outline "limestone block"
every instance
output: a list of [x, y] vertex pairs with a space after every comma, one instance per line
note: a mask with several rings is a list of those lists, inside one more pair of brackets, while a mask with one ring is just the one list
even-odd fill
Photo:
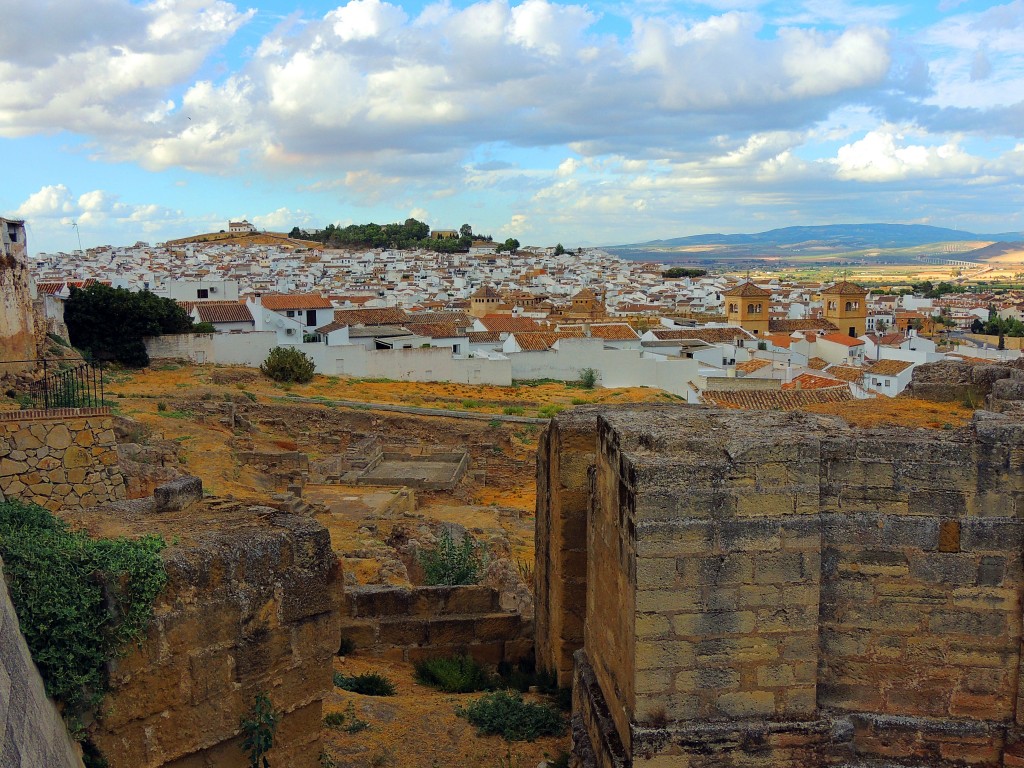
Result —
[[177, 511], [183, 509], [189, 505], [202, 499], [203, 494], [202, 479], [190, 476], [177, 479], [158, 487], [154, 490], [155, 508], [157, 512]]
[[28, 465], [23, 461], [8, 458], [0, 459], [0, 477], [8, 477], [20, 475], [28, 471]]
[[81, 447], [73, 445], [66, 450], [63, 457], [63, 464], [66, 468], [70, 469], [89, 466], [92, 462], [90, 454]]
[[64, 424], [55, 424], [48, 432], [46, 436], [46, 444], [50, 449], [63, 450], [69, 447], [72, 443], [72, 434]]

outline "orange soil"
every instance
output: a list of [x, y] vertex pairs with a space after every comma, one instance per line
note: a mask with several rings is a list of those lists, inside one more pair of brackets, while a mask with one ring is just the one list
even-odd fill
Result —
[[912, 427], [938, 429], [947, 429], [965, 426], [971, 418], [974, 411], [958, 403], [943, 403], [906, 398], [879, 398], [872, 400], [859, 400], [843, 403], [812, 405], [803, 409], [809, 412], [840, 416], [852, 426], [864, 428], [887, 427]]
[[[435, 768], [451, 766], [490, 768], [534, 768], [546, 756], [553, 759], [569, 749], [569, 736], [547, 737], [534, 742], [507, 742], [499, 736], [477, 736], [473, 726], [455, 714], [455, 706], [465, 706], [483, 694], [447, 694], [414, 682], [414, 671], [411, 664], [364, 657], [357, 655], [336, 659], [336, 670], [349, 676], [369, 672], [382, 673], [395, 684], [397, 695], [393, 697], [370, 697], [337, 689], [325, 700], [324, 712], [346, 712], [351, 701], [357, 717], [369, 723], [368, 729], [355, 733], [324, 727], [324, 751], [337, 765], [349, 768], [376, 768], [386, 766], [406, 768]], [[527, 699], [541, 700], [541, 697], [526, 695]]]

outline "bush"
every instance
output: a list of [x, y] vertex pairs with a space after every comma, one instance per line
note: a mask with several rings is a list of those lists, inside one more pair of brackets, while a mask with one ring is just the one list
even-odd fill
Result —
[[425, 581], [427, 585], [453, 585], [476, 584], [486, 567], [488, 560], [486, 550], [482, 544], [478, 544], [468, 533], [464, 534], [461, 543], [455, 542], [449, 529], [444, 528], [435, 548], [422, 551], [419, 556], [419, 561], [425, 572]]
[[550, 403], [541, 407], [538, 411], [538, 417], [543, 418], [550, 418], [565, 410], [564, 406], [559, 404]]
[[426, 659], [415, 664], [415, 678], [418, 683], [436, 688], [447, 693], [465, 693], [492, 690], [495, 686], [495, 679], [484, 667], [467, 655]]
[[313, 378], [315, 367], [313, 360], [300, 350], [294, 347], [274, 347], [270, 352], [260, 368], [263, 373], [274, 380], [280, 382], [309, 383]]
[[587, 389], [593, 389], [596, 385], [599, 378], [599, 372], [595, 369], [591, 367], [580, 369], [579, 376], [579, 383], [582, 388]]
[[508, 406], [503, 409], [503, 413], [506, 415], [524, 415], [524, 408], [520, 406]]
[[142, 637], [151, 617], [153, 603], [167, 579], [160, 553], [166, 544], [159, 537], [149, 536], [138, 539], [91, 539], [84, 533], [71, 531], [65, 522], [36, 505], [9, 502], [0, 504], [0, 555], [3, 559], [7, 585], [28, 647], [45, 683], [47, 694], [63, 703], [65, 718], [73, 724], [98, 703], [108, 687], [107, 665], [121, 654], [128, 644]]
[[559, 736], [565, 732], [565, 722], [563, 716], [551, 706], [525, 702], [519, 693], [506, 691], [498, 691], [484, 696], [465, 707], [457, 707], [456, 714], [465, 718], [476, 727], [480, 735], [500, 735], [509, 741], [533, 741], [540, 736]]
[[393, 696], [397, 693], [394, 684], [386, 676], [376, 673], [368, 673], [352, 676], [348, 676], [335, 672], [333, 679], [334, 685], [344, 690], [363, 695], [372, 696]]

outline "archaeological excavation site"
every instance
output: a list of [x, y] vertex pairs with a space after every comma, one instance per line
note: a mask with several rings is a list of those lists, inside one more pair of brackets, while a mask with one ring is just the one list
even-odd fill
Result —
[[[663, 403], [583, 404], [542, 421], [447, 417], [338, 406], [265, 387], [249, 372], [189, 366], [110, 383], [118, 407], [0, 413], [0, 489], [3, 504], [36, 504], [95, 540], [157, 536], [164, 579], [143, 632], [104, 666], [102, 699], [71, 722], [67, 707], [48, 698], [47, 661], [34, 661], [14, 608], [24, 571], [6, 554], [0, 617], [0, 765], [11, 768], [107, 765], [111, 768], [244, 768], [253, 764], [252, 733], [272, 734], [264, 756], [272, 768], [573, 765], [578, 768], [776, 766], [1024, 766], [1021, 632], [1024, 535], [1024, 368], [945, 363], [916, 370], [912, 397], [957, 415], [930, 427], [860, 421], [849, 414], [737, 410]], [[556, 713], [558, 726], [531, 741], [511, 742], [471, 725], [465, 714], [486, 691], [511, 685], [517, 673], [524, 701]], [[439, 658], [467, 659], [493, 677], [475, 693], [443, 693], [421, 683], [422, 667]], [[455, 541], [480, 554], [479, 569], [467, 583], [431, 583], [430, 554]], [[367, 695], [343, 687], [356, 677], [387, 677], [394, 695]], [[965, 416], [954, 406], [967, 398], [983, 405]], [[104, 585], [108, 603], [117, 604], [118, 585]]]

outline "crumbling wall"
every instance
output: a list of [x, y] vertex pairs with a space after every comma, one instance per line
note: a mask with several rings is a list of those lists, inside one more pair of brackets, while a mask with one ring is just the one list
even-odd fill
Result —
[[[36, 359], [36, 341], [34, 331], [35, 323], [29, 285], [30, 275], [23, 240], [9, 244], [5, 241], [0, 248], [0, 361], [31, 361]], [[21, 372], [34, 368], [32, 362], [20, 363], [0, 362], [0, 375]], [[5, 227], [9, 224], [4, 221], [1, 225]], [[19, 231], [25, 232], [22, 226]]]
[[75, 746], [54, 703], [46, 696], [43, 682], [20, 631], [18, 619], [8, 594], [3, 572], [3, 563], [0, 559], [0, 735], [0, 764], [5, 768], [81, 768], [82, 763]]
[[78, 514], [75, 519], [96, 534], [160, 533], [172, 545], [163, 553], [170, 582], [157, 600], [154, 620], [140, 646], [110, 666], [111, 689], [91, 736], [113, 768], [243, 768], [250, 764], [242, 748], [241, 718], [249, 715], [257, 694], [266, 693], [281, 716], [268, 758], [271, 765], [307, 768], [319, 767], [322, 700], [332, 689], [332, 658], [338, 648], [341, 584], [340, 569], [326, 530], [312, 519], [232, 502], [209, 500], [196, 503], [192, 489], [182, 487], [177, 494], [165, 494], [164, 504], [190, 504], [187, 508], [157, 513], [153, 500], [122, 503], [121, 507]]
[[117, 463], [118, 457], [112, 417], [108, 408], [70, 409], [19, 411], [0, 413], [0, 497], [36, 503], [52, 511], [85, 508], [125, 498], [125, 480]]
[[[918, 766], [1019, 764], [1021, 621], [1024, 475], [1024, 424], [1011, 418], [979, 413], [969, 428], [955, 431], [851, 429], [837, 419], [801, 414], [636, 407], [598, 415], [593, 490], [588, 531], [587, 608], [584, 648], [577, 655], [573, 734], [577, 765], [816, 766], [891, 758]], [[556, 643], [547, 595], [548, 622], [538, 624], [538, 649]], [[541, 478], [554, 475], [549, 464], [538, 469]]]
[[519, 662], [533, 654], [533, 624], [518, 612], [501, 610], [499, 591], [489, 586], [466, 585], [462, 586], [428, 586], [407, 588], [384, 586], [348, 587], [345, 592], [345, 615], [342, 620], [341, 637], [352, 642], [361, 653], [414, 662], [427, 658], [465, 653], [482, 663]]

